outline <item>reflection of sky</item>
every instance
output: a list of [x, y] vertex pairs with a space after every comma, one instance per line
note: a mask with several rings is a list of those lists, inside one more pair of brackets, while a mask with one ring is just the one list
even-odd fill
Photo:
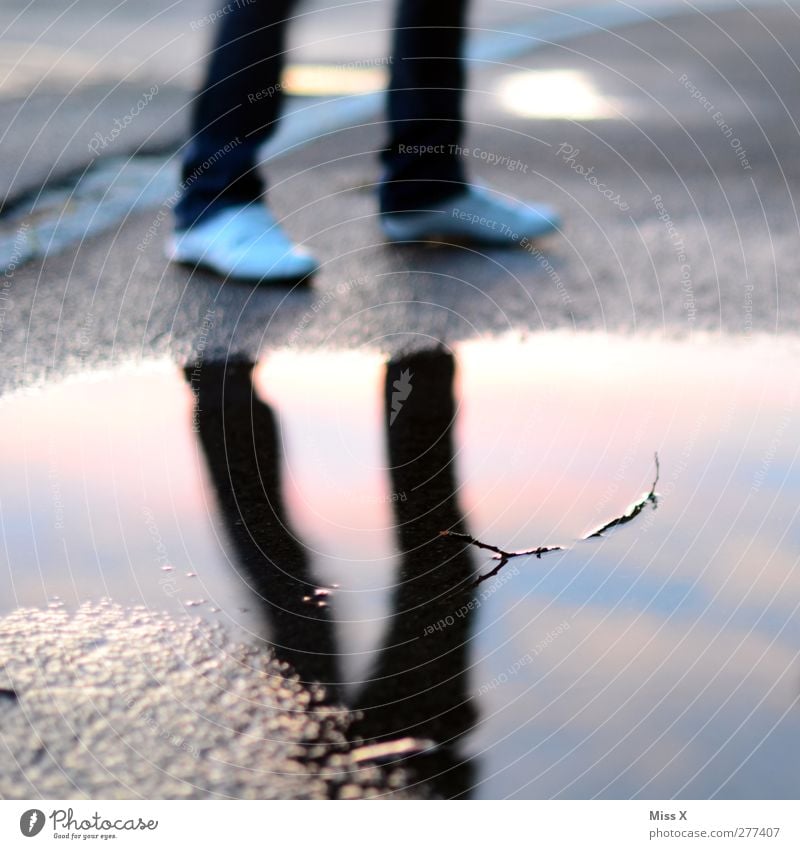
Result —
[[[72, 381], [40, 393], [27, 393], [2, 400], [0, 412], [5, 439], [0, 449], [4, 473], [0, 482], [3, 547], [0, 551], [0, 586], [6, 610], [17, 605], [44, 606], [56, 596], [69, 604], [110, 596], [121, 603], [180, 610], [180, 602], [204, 597], [208, 580], [219, 598], [235, 609], [247, 596], [233, 584], [220, 546], [215, 544], [196, 449], [191, 438], [191, 394], [172, 366], [137, 372], [122, 372], [92, 380]], [[169, 595], [170, 581], [178, 584], [178, 595]], [[185, 579], [189, 571], [198, 571], [198, 579]], [[173, 566], [170, 572], [162, 571], [161, 565]]]
[[[466, 748], [480, 753], [481, 795], [585, 795], [702, 796], [796, 796], [800, 790], [800, 730], [794, 703], [800, 691], [800, 570], [798, 566], [798, 383], [789, 342], [683, 343], [560, 334], [519, 341], [470, 342], [459, 349], [457, 455], [461, 503], [472, 533], [508, 548], [569, 542], [622, 510], [652, 484], [654, 449], [661, 456], [660, 505], [602, 541], [583, 542], [569, 552], [517, 563], [518, 573], [481, 604], [470, 678], [484, 718]], [[6, 604], [44, 605], [57, 594], [70, 603], [103, 597], [178, 611], [183, 600], [209, 599], [191, 611], [252, 627], [246, 591], [229, 561], [191, 425], [191, 395], [177, 371], [166, 365], [6, 398], [0, 403], [2, 442], [0, 585]], [[319, 580], [342, 585], [333, 602], [343, 651], [354, 653], [344, 668], [355, 678], [380, 638], [396, 565], [389, 480], [385, 470], [381, 358], [372, 354], [276, 352], [256, 372], [257, 389], [280, 416], [286, 501], [293, 526], [311, 551]], [[477, 692], [531, 653], [534, 658], [502, 684]], [[161, 572], [155, 533], [166, 549], [175, 573]], [[564, 621], [571, 626], [537, 653], [534, 648]], [[164, 592], [165, 573], [173, 576], [179, 591], [174, 598]]]
[[[577, 609], [538, 595], [510, 598], [504, 587], [483, 609], [484, 618], [494, 622], [491, 637], [479, 638], [474, 681], [487, 683], [507, 669], [566, 621], [570, 626], [516, 675], [481, 698], [485, 721], [469, 743], [471, 752], [482, 752], [483, 773], [494, 777], [481, 791], [485, 795], [586, 796], [703, 797], [719, 792], [721, 796], [796, 797], [798, 786], [798, 723], [792, 707], [797, 697], [797, 652], [754, 632], [697, 621], [690, 623], [642, 611], [618, 609], [612, 613], [593, 607]], [[737, 775], [734, 770], [749, 757], [750, 761]], [[490, 655], [496, 643], [505, 639], [499, 650]], [[506, 769], [513, 759], [519, 759], [515, 769]]]

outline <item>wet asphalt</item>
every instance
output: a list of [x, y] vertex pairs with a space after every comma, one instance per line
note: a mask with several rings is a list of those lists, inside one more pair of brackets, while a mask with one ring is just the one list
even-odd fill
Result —
[[[4, 281], [3, 384], [6, 389], [81, 369], [158, 354], [188, 362], [202, 342], [206, 356], [256, 355], [272, 346], [374, 346], [392, 351], [417, 337], [451, 340], [487, 333], [573, 328], [621, 332], [769, 334], [793, 331], [798, 313], [795, 188], [798, 99], [793, 58], [800, 32], [793, 10], [766, 6], [757, 12], [722, 12], [707, 19], [692, 15], [590, 36], [542, 49], [511, 67], [485, 64], [471, 73], [467, 153], [473, 177], [503, 192], [551, 203], [563, 214], [564, 231], [529, 250], [478, 251], [456, 247], [386, 246], [379, 235], [373, 189], [383, 134], [378, 122], [341, 131], [270, 163], [270, 201], [291, 234], [318, 253], [323, 268], [310, 287], [253, 289], [165, 263], [160, 245], [169, 225], [169, 204], [134, 213], [105, 233], [39, 262], [23, 265]], [[497, 95], [497, 87], [522, 68], [541, 73], [568, 70], [608, 101], [614, 117], [601, 120], [529, 119], [515, 115]], [[739, 145], [735, 151], [719, 121], [732, 128]], [[481, 152], [494, 153], [504, 164], [490, 166]], [[691, 96], [697, 90], [714, 111]], [[589, 181], [596, 174], [603, 191]]]

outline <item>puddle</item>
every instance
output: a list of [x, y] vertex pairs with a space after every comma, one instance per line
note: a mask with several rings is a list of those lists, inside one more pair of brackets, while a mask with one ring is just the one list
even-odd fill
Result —
[[[441, 744], [435, 771], [444, 794], [484, 797], [795, 797], [800, 789], [800, 568], [800, 461], [796, 347], [773, 340], [693, 343], [557, 334], [540, 337], [473, 342], [388, 363], [373, 353], [275, 351], [256, 365], [208, 363], [185, 373], [168, 363], [106, 374], [1, 399], [0, 600], [4, 614], [18, 606], [67, 606], [101, 598], [223, 622], [252, 641], [267, 640], [307, 678], [344, 684], [342, 696], [366, 710], [361, 733], [366, 740], [412, 736]], [[497, 566], [490, 553], [464, 543], [460, 532], [507, 551], [562, 544], [567, 550], [510, 559], [496, 575], [471, 589], [473, 579]], [[581, 540], [651, 490], [656, 450], [660, 460], [657, 509], [648, 501], [639, 515], [598, 539]]]

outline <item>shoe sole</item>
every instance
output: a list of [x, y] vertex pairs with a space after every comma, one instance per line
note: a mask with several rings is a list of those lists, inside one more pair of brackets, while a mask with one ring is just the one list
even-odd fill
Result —
[[310, 280], [319, 270], [317, 266], [305, 273], [292, 275], [283, 275], [269, 274], [262, 276], [248, 276], [227, 272], [203, 260], [197, 260], [187, 257], [181, 257], [169, 249], [165, 252], [167, 260], [172, 263], [190, 270], [199, 270], [208, 272], [222, 278], [254, 287], [258, 286], [275, 285], [279, 286], [296, 285]]
[[[490, 236], [482, 237], [478, 234], [431, 232], [415, 235], [399, 235], [393, 234], [382, 227], [382, 231], [386, 241], [394, 244], [405, 243], [410, 244], [417, 243], [448, 244], [460, 246], [473, 246], [503, 248], [518, 248], [523, 246], [517, 241], [495, 239]], [[557, 232], [561, 222], [557, 222], [551, 226], [538, 232], [522, 237], [532, 241], [542, 239]]]

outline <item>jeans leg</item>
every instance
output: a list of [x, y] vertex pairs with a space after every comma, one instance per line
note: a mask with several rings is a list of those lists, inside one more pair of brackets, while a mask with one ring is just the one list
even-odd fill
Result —
[[[463, 58], [468, 0], [398, 0], [395, 29], [390, 90], [388, 94], [389, 142], [383, 156], [384, 174], [380, 194], [381, 207], [384, 212], [405, 211], [443, 199], [459, 192], [464, 181], [463, 159], [454, 150], [461, 143], [463, 122], [462, 107], [465, 78], [465, 64]], [[419, 152], [420, 145], [429, 152]]]
[[216, 26], [215, 47], [209, 58], [205, 81], [194, 102], [191, 124], [191, 139], [184, 154], [182, 166], [182, 195], [174, 210], [178, 229], [188, 227], [212, 209], [256, 200], [263, 194], [264, 185], [255, 167], [258, 148], [274, 129], [281, 102], [280, 78], [283, 65], [285, 25], [294, 4], [293, 0], [231, 0]]

